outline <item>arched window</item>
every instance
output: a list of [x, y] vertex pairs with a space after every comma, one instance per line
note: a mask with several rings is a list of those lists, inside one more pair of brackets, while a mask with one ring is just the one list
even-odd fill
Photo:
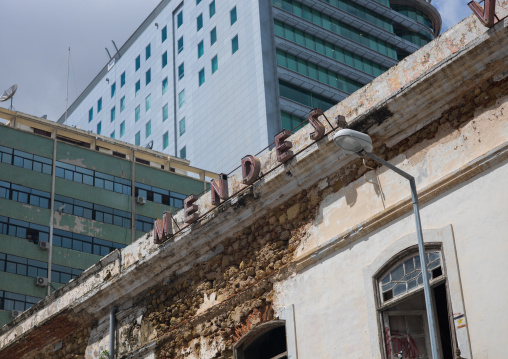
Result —
[[[407, 258], [398, 262], [385, 274], [381, 278], [379, 282], [380, 296], [383, 303], [412, 291], [423, 286], [423, 281], [422, 272], [419, 254], [417, 253]], [[432, 250], [425, 253], [429, 280], [433, 280], [441, 277], [443, 273], [442, 268], [440, 251]]]
[[261, 324], [239, 339], [234, 348], [234, 359], [287, 359], [288, 356], [286, 340], [285, 321], [277, 320]]
[[[384, 337], [384, 351], [387, 358], [423, 359], [431, 357], [427, 318], [423, 288], [422, 267], [417, 249], [412, 248], [386, 264], [378, 273], [376, 280], [378, 295], [378, 309]], [[425, 258], [435, 311], [438, 334], [439, 349], [441, 353], [441, 358], [448, 358], [453, 359], [453, 341], [451, 325], [443, 257], [440, 248], [426, 250]]]

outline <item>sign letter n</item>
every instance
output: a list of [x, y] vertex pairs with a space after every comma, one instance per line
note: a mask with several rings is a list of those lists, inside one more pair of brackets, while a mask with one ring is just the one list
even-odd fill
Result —
[[211, 202], [213, 206], [216, 206], [220, 204], [221, 199], [225, 200], [229, 197], [228, 192], [228, 178], [226, 174], [219, 174], [219, 179], [218, 181], [214, 180], [211, 181]]

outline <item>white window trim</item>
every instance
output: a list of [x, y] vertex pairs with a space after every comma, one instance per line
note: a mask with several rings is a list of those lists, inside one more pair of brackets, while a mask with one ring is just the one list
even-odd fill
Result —
[[[382, 330], [378, 319], [379, 315], [376, 302], [378, 297], [378, 286], [375, 276], [381, 268], [382, 268], [398, 254], [407, 249], [417, 244], [417, 237], [415, 232], [392, 243], [386, 248], [374, 259], [372, 263], [364, 267], [363, 274], [366, 301], [372, 354], [372, 357], [376, 357], [384, 358], [381, 352], [381, 345], [380, 340], [384, 340]], [[452, 226], [449, 225], [440, 229], [428, 230], [423, 230], [423, 236], [426, 246], [435, 245], [441, 246], [442, 260], [442, 264], [449, 289], [450, 287], [449, 295], [451, 307], [451, 312], [454, 316], [458, 314], [463, 314], [467, 319], [467, 314], [465, 310], [458, 260], [456, 254], [455, 242], [453, 234]], [[467, 358], [471, 358], [471, 351], [469, 330], [468, 326], [458, 328], [455, 324], [455, 330], [458, 347], [461, 352], [461, 356]]]

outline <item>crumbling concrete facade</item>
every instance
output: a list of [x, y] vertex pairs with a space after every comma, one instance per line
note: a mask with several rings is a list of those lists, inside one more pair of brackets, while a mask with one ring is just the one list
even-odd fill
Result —
[[[310, 125], [290, 137], [296, 157], [278, 167], [275, 150], [261, 156], [263, 178], [214, 209], [207, 193], [197, 201], [203, 218], [191, 225], [185, 225], [182, 210], [174, 217], [181, 229], [172, 239], [156, 246], [152, 234], [110, 255], [0, 330], [0, 356], [8, 358], [98, 358], [109, 346], [109, 312], [116, 307], [115, 358], [258, 358], [251, 352], [262, 335], [283, 326], [287, 358], [389, 358], [400, 349], [407, 359], [429, 355], [419, 282], [408, 280], [403, 293], [385, 283], [402, 283], [396, 272], [402, 267], [405, 274], [415, 267], [416, 235], [408, 184], [401, 177], [376, 164], [347, 154], [332, 143], [334, 131], [326, 123], [328, 134], [316, 143], [309, 139]], [[374, 153], [416, 177], [419, 194], [424, 238], [431, 262], [438, 264], [430, 271], [440, 327], [439, 345], [443, 357], [484, 359], [505, 357], [504, 338], [508, 337], [508, 315], [503, 306], [508, 295], [505, 233], [508, 227], [504, 214], [508, 208], [508, 22], [506, 18], [488, 30], [472, 15], [325, 114], [334, 126], [339, 115], [344, 115], [350, 128], [370, 134], [374, 142]], [[240, 171], [229, 178], [229, 194], [244, 188]], [[401, 333], [396, 321], [406, 323], [407, 328], [420, 320], [419, 331]], [[499, 2], [498, 13], [506, 12], [508, 2]]]

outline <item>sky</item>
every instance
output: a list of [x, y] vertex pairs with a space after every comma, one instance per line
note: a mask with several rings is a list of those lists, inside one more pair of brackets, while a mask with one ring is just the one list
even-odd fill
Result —
[[[114, 50], [111, 40], [120, 48], [123, 44], [161, 0], [0, 0], [0, 93], [14, 84], [18, 84], [18, 90], [12, 102], [15, 110], [37, 116], [47, 115], [48, 119], [56, 121], [65, 111], [68, 48], [71, 47], [69, 79], [69, 106], [86, 87], [109, 60], [105, 47], [113, 54]], [[467, 6], [468, 0], [433, 0], [432, 3], [441, 13], [444, 31], [472, 13]], [[9, 107], [10, 102], [2, 102], [0, 107]]]

